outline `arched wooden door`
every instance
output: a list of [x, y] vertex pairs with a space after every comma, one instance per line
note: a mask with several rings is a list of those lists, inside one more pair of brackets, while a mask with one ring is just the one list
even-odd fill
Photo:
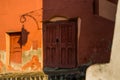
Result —
[[72, 68], [76, 66], [77, 59], [76, 54], [77, 56], [77, 26], [75, 21], [60, 21], [56, 22], [50, 22], [44, 23], [43, 30], [43, 42], [44, 52], [43, 50], [44, 58], [44, 67], [52, 67], [67, 68]]

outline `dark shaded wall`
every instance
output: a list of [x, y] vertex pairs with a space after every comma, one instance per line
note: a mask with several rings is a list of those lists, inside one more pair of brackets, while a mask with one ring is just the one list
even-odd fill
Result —
[[117, 4], [118, 2], [118, 0], [107, 0]]
[[102, 63], [109, 62], [111, 49], [112, 40], [114, 29], [114, 22], [111, 21], [106, 19], [93, 14], [93, 0], [44, 0], [43, 3], [43, 19], [44, 21], [48, 20], [53, 17], [56, 16], [63, 16], [68, 18], [72, 18], [79, 17], [81, 18], [81, 26], [79, 40], [79, 45], [77, 57], [78, 62], [78, 66], [82, 64], [85, 64], [90, 62], [95, 63]]

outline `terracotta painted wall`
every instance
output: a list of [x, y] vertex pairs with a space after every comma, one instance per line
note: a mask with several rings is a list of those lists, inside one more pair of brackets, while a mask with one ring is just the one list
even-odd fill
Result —
[[[29, 63], [30, 66], [27, 67], [30, 67], [31, 65], [32, 64], [28, 62], [32, 62], [38, 64], [40, 67], [43, 64], [41, 62], [42, 58], [42, 48], [41, 50], [42, 44], [42, 38], [41, 40], [42, 34], [41, 30], [42, 26], [42, 22], [41, 24], [42, 16], [42, 0], [11, 0], [1, 0], [0, 3], [0, 21], [0, 49], [1, 59], [1, 63], [5, 66], [6, 70], [5, 68], [4, 71], [9, 72], [7, 69], [8, 67], [10, 71], [14, 70], [17, 71], [21, 70], [22, 66], [23, 66], [28, 63]], [[27, 38], [27, 42], [23, 45], [22, 46], [22, 64], [18, 65], [11, 65], [7, 64], [6, 66], [6, 61], [9, 56], [9, 49], [6, 49], [10, 46], [7, 46], [9, 42], [6, 36], [6, 32], [15, 32], [20, 31], [22, 30], [22, 26], [23, 24], [20, 23], [20, 16], [27, 13], [28, 13], [34, 17], [36, 18], [39, 23], [39, 31], [34, 20], [28, 16], [26, 18], [26, 22], [24, 23], [24, 28], [29, 34]], [[33, 13], [32, 14], [29, 12], [33, 11]], [[39, 61], [39, 62], [36, 61], [40, 60]], [[9, 64], [9, 59], [8, 62]], [[38, 16], [39, 14], [39, 18]], [[33, 56], [34, 54], [34, 58]], [[19, 59], [19, 56], [18, 57]], [[39, 64], [40, 62], [40, 65]], [[26, 69], [27, 71], [27, 68]]]
[[[50, 0], [44, 0], [43, 3], [43, 21], [48, 20], [55, 16], [63, 16], [68, 18], [72, 18], [79, 17], [81, 20], [81, 27], [78, 31], [80, 32], [79, 40], [79, 44], [78, 57], [78, 65], [85, 64], [90, 62], [95, 63], [100, 63], [109, 62], [110, 55], [111, 47], [109, 46], [107, 45], [109, 44], [111, 45], [114, 28], [114, 22], [111, 21], [93, 14], [93, 0], [66, 0], [58, 1], [54, 0], [48, 1]], [[103, 46], [99, 44], [105, 44], [103, 43], [107, 44], [106, 48], [102, 47], [100, 46]], [[106, 50], [108, 47], [110, 48], [108, 51], [108, 49]], [[101, 51], [103, 52], [100, 52]]]

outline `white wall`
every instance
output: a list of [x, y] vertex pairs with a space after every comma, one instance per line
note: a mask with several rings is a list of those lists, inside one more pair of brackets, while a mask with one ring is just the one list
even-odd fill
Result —
[[98, 64], [91, 66], [87, 69], [86, 78], [86, 80], [120, 80], [120, 21], [119, 23], [120, 19], [120, 2], [119, 0], [118, 5], [117, 13], [116, 20], [115, 29], [113, 43], [112, 50], [111, 59], [109, 64]]

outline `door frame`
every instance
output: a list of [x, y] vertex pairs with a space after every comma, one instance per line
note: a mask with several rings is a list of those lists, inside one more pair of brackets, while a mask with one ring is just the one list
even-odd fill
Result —
[[[11, 34], [15, 33], [13, 34], [17, 33], [21, 33], [21, 31], [17, 31], [15, 32], [6, 32], [5, 37], [6, 35], [6, 56], [5, 54], [6, 58], [5, 56], [6, 60], [6, 66], [9, 66], [10, 64], [10, 34]], [[21, 51], [22, 53], [22, 48]]]

